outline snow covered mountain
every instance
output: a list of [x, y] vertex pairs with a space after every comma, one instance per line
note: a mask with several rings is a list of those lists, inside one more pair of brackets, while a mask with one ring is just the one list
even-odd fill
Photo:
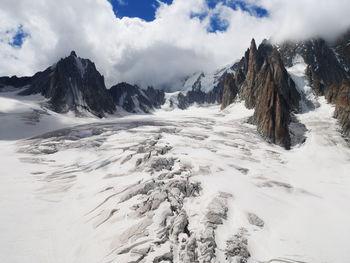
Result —
[[226, 66], [226, 67], [219, 69], [214, 72], [204, 73], [206, 72], [199, 72], [192, 75], [185, 80], [182, 91], [188, 91], [199, 90], [203, 92], [208, 93], [220, 85], [221, 82], [225, 75], [230, 73], [234, 73], [237, 65], [237, 63], [234, 63], [236, 64]]
[[179, 109], [185, 109], [194, 104], [210, 104], [221, 103], [223, 93], [224, 83], [226, 78], [228, 74], [234, 73], [237, 66], [237, 62], [235, 64], [227, 66], [214, 72], [205, 73], [201, 72], [196, 73], [187, 78], [184, 82], [183, 87], [180, 91], [169, 97], [171, 104], [175, 104]]
[[293, 66], [295, 59], [302, 58], [306, 65], [306, 75], [312, 89], [317, 95], [324, 96], [327, 100], [327, 101], [336, 105], [334, 116], [338, 119], [342, 127], [342, 131], [346, 137], [350, 137], [350, 58], [350, 31], [343, 35], [334, 43], [328, 43], [322, 39], [314, 39], [309, 41], [305, 41], [301, 43], [286, 43], [279, 48], [286, 66], [289, 67]]
[[[350, 126], [350, 87], [349, 83], [350, 53], [350, 34], [346, 33], [333, 45], [321, 39], [275, 46], [266, 41], [257, 46], [254, 40], [239, 62], [211, 74], [201, 73], [193, 75], [184, 82], [183, 89], [171, 94], [151, 88], [145, 89], [125, 83], [120, 83], [107, 90], [102, 77], [90, 60], [78, 58], [74, 52], [51, 67], [30, 77], [0, 77], [0, 153], [2, 164], [0, 191], [0, 262], [71, 263], [129, 263], [133, 262], [148, 263], [317, 263], [321, 262], [338, 263], [350, 262], [348, 247], [350, 240], [350, 213], [348, 208], [350, 199], [350, 149], [348, 141]], [[133, 114], [119, 114], [124, 110]]]

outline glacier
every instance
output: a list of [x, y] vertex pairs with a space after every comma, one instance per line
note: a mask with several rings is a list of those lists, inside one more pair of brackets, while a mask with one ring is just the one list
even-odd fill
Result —
[[89, 263], [106, 262], [277, 262], [324, 262], [341, 263], [350, 261], [348, 246], [350, 242], [350, 213], [348, 207], [350, 196], [350, 149], [339, 131], [339, 125], [332, 115], [335, 108], [323, 98], [313, 96], [303, 75], [305, 64], [299, 59], [288, 71], [308, 100], [315, 106], [313, 110], [304, 110], [295, 116], [306, 128], [306, 141], [288, 150], [266, 142], [258, 134], [255, 127], [246, 121], [254, 112], [245, 108], [243, 102], [236, 102], [221, 111], [218, 105], [192, 106], [185, 110], [171, 109], [166, 105], [150, 114], [117, 116], [111, 115], [104, 119], [89, 117], [76, 118], [72, 112], [58, 114], [42, 106], [48, 101], [40, 95], [21, 97], [9, 89], [0, 94], [0, 153], [2, 165], [0, 191], [0, 262], [61, 263], [80, 262]]

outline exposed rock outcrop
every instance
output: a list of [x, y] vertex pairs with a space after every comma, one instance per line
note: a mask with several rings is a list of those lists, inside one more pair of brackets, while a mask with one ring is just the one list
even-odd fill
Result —
[[29, 84], [31, 79], [31, 77], [20, 77], [14, 76], [10, 77], [4, 76], [6, 77], [0, 77], [0, 90], [5, 87], [11, 87], [16, 88], [23, 87]]
[[221, 105], [221, 109], [223, 109], [227, 107], [229, 105], [233, 103], [237, 96], [239, 91], [237, 85], [236, 86], [236, 81], [233, 74], [227, 74], [224, 84], [222, 100]]
[[348, 138], [350, 138], [350, 81], [348, 80], [344, 80], [339, 89], [337, 97], [335, 101], [336, 107], [334, 114], [334, 117], [338, 119], [343, 131], [344, 135]]
[[225, 248], [226, 259], [231, 260], [228, 262], [247, 263], [249, 258], [250, 258], [250, 254], [247, 248], [248, 244], [248, 240], [246, 236], [247, 234], [247, 230], [243, 228], [242, 228], [240, 229], [239, 229], [238, 233], [233, 236], [230, 240], [226, 241], [226, 250]]
[[284, 43], [279, 49], [280, 53], [285, 65], [288, 67], [292, 66], [294, 60], [298, 55], [302, 57], [308, 66], [306, 71], [310, 84], [318, 95], [324, 95], [330, 98], [332, 96], [330, 87], [335, 83], [339, 84], [346, 75], [338, 61], [334, 52], [324, 39], [315, 39], [299, 43]]
[[60, 113], [64, 113], [69, 111], [73, 111], [77, 114], [83, 114], [87, 112], [91, 113], [99, 117], [103, 117], [107, 113], [111, 114], [115, 112], [115, 105], [105, 86], [104, 78], [97, 70], [94, 63], [87, 59], [79, 58], [73, 50], [69, 56], [62, 59], [55, 64], [44, 71], [36, 73], [33, 77], [18, 78], [14, 77], [10, 78], [2, 78], [5, 84], [17, 87], [26, 87], [18, 94], [23, 95], [40, 94], [49, 99], [49, 106], [52, 110]]
[[256, 45], [255, 40], [253, 39], [250, 46], [243, 59], [244, 60], [243, 65], [247, 65], [247, 69], [245, 79], [246, 80], [242, 83], [240, 95], [245, 101], [245, 104], [247, 108], [254, 108], [256, 104], [256, 94], [258, 89], [256, 83], [258, 75], [258, 72], [261, 66], [261, 59], [258, 59], [258, 51]]
[[255, 108], [254, 116], [249, 120], [253, 123], [257, 125], [257, 129], [264, 138], [273, 143], [283, 146], [288, 149], [291, 145], [291, 140], [289, 132], [289, 125], [291, 121], [291, 115], [293, 111], [298, 111], [300, 96], [293, 81], [288, 74], [281, 59], [278, 50], [265, 40], [257, 49], [254, 38], [251, 45], [238, 65], [234, 78], [226, 82], [226, 87], [224, 91], [222, 109], [231, 104], [238, 93], [240, 98], [244, 100], [247, 108]]
[[111, 95], [115, 104], [116, 105], [123, 108], [125, 110], [132, 113], [139, 113], [141, 112], [148, 113], [164, 104], [165, 100], [165, 95], [163, 90], [157, 90], [152, 87], [148, 87], [145, 91], [136, 85], [131, 85], [127, 83], [123, 82], [116, 85], [110, 88], [109, 92]]
[[[253, 80], [255, 83], [250, 95], [250, 103], [255, 104], [255, 110], [253, 120], [258, 126], [258, 131], [266, 138], [273, 143], [289, 148], [291, 145], [291, 140], [289, 132], [289, 125], [291, 120], [290, 115], [293, 110], [298, 110], [298, 107], [300, 98], [299, 94], [295, 88], [294, 82], [292, 81], [283, 65], [278, 53], [275, 49], [271, 50], [272, 46], [267, 46], [267, 50], [263, 51], [266, 56], [256, 78]], [[265, 48], [264, 43], [261, 49]]]

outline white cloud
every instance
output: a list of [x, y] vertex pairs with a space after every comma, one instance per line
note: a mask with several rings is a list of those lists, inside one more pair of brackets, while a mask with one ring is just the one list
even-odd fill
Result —
[[[135, 18], [116, 18], [110, 5], [107, 0], [63, 0], [57, 1], [29, 0], [1, 0], [0, 6], [0, 75], [29, 75], [44, 69], [74, 49], [79, 56], [89, 58], [95, 62], [97, 67], [106, 78], [108, 86], [123, 81], [148, 85], [170, 85], [176, 79], [186, 74], [203, 69], [210, 70], [230, 63], [242, 56], [252, 37], [260, 41], [271, 36], [278, 41], [288, 38], [299, 39], [320, 35], [332, 38], [350, 26], [350, 3], [346, 0], [249, 0], [249, 4], [258, 4], [268, 9], [270, 16], [266, 18], [256, 18], [240, 10], [233, 10], [222, 5], [217, 6], [216, 10], [209, 10], [204, 0], [175, 0], [171, 6], [163, 4], [157, 9], [155, 21], [148, 22]], [[209, 18], [201, 20], [191, 16], [192, 13], [217, 14], [230, 24], [226, 32], [208, 33]], [[17, 29], [18, 25], [23, 25], [23, 29], [31, 35], [19, 50], [8, 45], [8, 31]]]
[[346, 0], [266, 0], [256, 1], [257, 2], [261, 2], [271, 13], [271, 20], [276, 24], [277, 28], [273, 33], [276, 41], [281, 41], [285, 39], [300, 40], [311, 37], [323, 37], [329, 40], [336, 38], [340, 34], [349, 29], [350, 25], [350, 2]]

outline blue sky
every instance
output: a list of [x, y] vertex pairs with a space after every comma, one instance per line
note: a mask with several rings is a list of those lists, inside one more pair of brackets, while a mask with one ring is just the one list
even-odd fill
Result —
[[9, 45], [14, 46], [12, 47], [18, 48], [22, 46], [25, 39], [26, 38], [30, 35], [24, 31], [23, 26], [24, 25], [19, 25], [14, 35], [9, 43]]
[[[124, 17], [138, 17], [143, 19], [147, 21], [151, 21], [154, 20], [155, 16], [155, 11], [156, 9], [159, 5], [157, 1], [155, 0], [108, 0], [112, 5], [113, 6], [113, 10], [117, 17], [121, 18]], [[162, 0], [161, 2], [169, 4], [173, 3], [172, 2], [172, 0]]]
[[[106, 0], [111, 3], [115, 14], [117, 18], [130, 17], [132, 18], [137, 17], [147, 21], [154, 21], [156, 10], [159, 6], [159, 2], [156, 0]], [[260, 6], [248, 4], [244, 1], [240, 0], [206, 0], [207, 4], [210, 9], [214, 9], [218, 4], [222, 4], [235, 10], [240, 9], [248, 13], [253, 16], [262, 18], [263, 17], [267, 17], [269, 14], [267, 10]], [[208, 32], [225, 32], [229, 25], [228, 22], [220, 18], [219, 14], [215, 14], [211, 16]], [[24, 31], [23, 25], [19, 25], [13, 37], [8, 44], [16, 48], [20, 48], [23, 44], [24, 40], [30, 35]], [[202, 20], [206, 18], [208, 14], [206, 12], [201, 14], [193, 14], [192, 17], [196, 17]], [[162, 3], [171, 4], [173, 0], [161, 0]]]
[[235, 10], [240, 9], [246, 12], [247, 12], [253, 16], [260, 17], [264, 17], [268, 16], [268, 11], [264, 8], [260, 6], [256, 5], [248, 4], [247, 2], [240, 0], [206, 0], [207, 3], [210, 8], [215, 8], [215, 6], [219, 3], [221, 3]]
[[[149, 21], [153, 21], [155, 18], [155, 12], [159, 4], [156, 0], [107, 0], [112, 4], [114, 13], [118, 18], [127, 17], [138, 17], [144, 20]], [[240, 9], [248, 13], [253, 16], [262, 18], [268, 16], [269, 14], [267, 10], [260, 6], [248, 4], [244, 1], [240, 0], [206, 0], [207, 4], [210, 9], [214, 9], [216, 5], [220, 3], [229, 7], [235, 10]], [[208, 28], [208, 32], [224, 31], [228, 28], [228, 23], [220, 19], [219, 15], [212, 15], [210, 22], [210, 28]], [[208, 15], [206, 14], [193, 14], [193, 17], [197, 17], [202, 20]], [[162, 0], [160, 1], [167, 4], [171, 4], [172, 0]]]
[[[123, 81], [146, 86], [158, 86], [171, 85], [191, 72], [212, 71], [233, 62], [242, 56], [254, 37], [259, 44], [264, 38], [270, 38], [275, 42], [302, 40], [321, 36], [331, 41], [350, 27], [350, 6], [348, 0], [324, 0], [322, 5], [319, 0], [160, 0], [169, 5], [159, 9], [159, 0], [64, 0], [54, 1], [32, 0], [28, 1], [18, 0], [1, 0], [0, 5], [1, 15], [0, 32], [0, 75], [30, 75], [51, 65], [74, 49], [80, 57], [92, 59], [105, 77], [107, 86]], [[161, 18], [154, 22], [141, 22], [137, 19], [118, 19], [115, 17], [138, 17], [147, 21], [153, 21], [156, 13]]]

